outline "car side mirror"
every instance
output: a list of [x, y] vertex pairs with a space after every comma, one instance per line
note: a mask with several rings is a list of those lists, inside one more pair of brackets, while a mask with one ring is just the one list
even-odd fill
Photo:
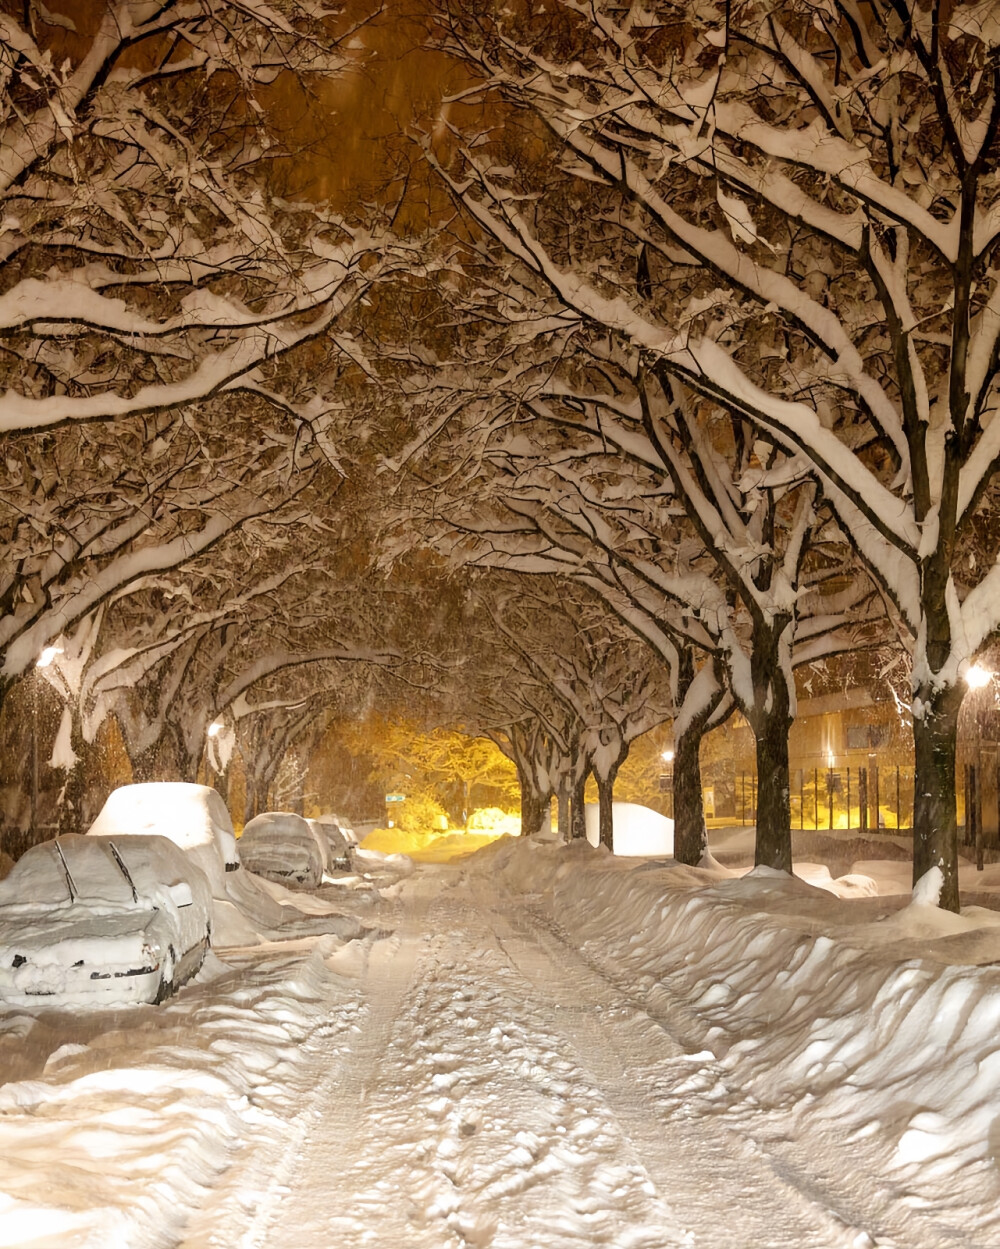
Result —
[[189, 882], [183, 881], [168, 886], [170, 897], [176, 907], [180, 908], [192, 905], [194, 900]]

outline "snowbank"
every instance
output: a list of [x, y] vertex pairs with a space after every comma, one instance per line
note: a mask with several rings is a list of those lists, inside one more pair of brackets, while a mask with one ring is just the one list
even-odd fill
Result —
[[962, 1193], [978, 1203], [998, 1186], [993, 1161], [1000, 1104], [1000, 913], [973, 907], [957, 917], [929, 905], [930, 881], [908, 902], [868, 896], [845, 901], [831, 894], [821, 871], [809, 871], [825, 889], [765, 868], [733, 880], [703, 869], [630, 865], [602, 850], [509, 842], [477, 858], [511, 887], [540, 896], [572, 942], [618, 983], [644, 986], [646, 1010], [670, 1009], [673, 1028], [681, 1011], [689, 1047], [709, 1051], [725, 1072], [766, 1106], [784, 1108], [797, 1120], [851, 1134], [854, 1147], [900, 1177], [957, 1200]]
[[[0, 1156], [4, 1161], [0, 1203], [0, 1245], [25, 1249], [106, 1249], [110, 1246], [168, 1247], [180, 1241], [187, 1218], [229, 1163], [247, 1130], [281, 1140], [286, 1106], [315, 1075], [302, 1055], [317, 1027], [329, 1027], [329, 1002], [343, 993], [343, 982], [328, 962], [338, 943], [328, 938], [291, 966], [287, 955], [263, 964], [252, 977], [237, 977], [214, 957], [198, 979], [215, 978], [210, 999], [189, 990], [157, 1009], [158, 1029], [141, 1030], [141, 1014], [130, 1014], [137, 1026], [112, 1028], [87, 1044], [66, 1044], [51, 1054], [40, 1077], [0, 1086]], [[0, 1015], [0, 1042], [31, 1031], [34, 1020], [18, 1015]]]

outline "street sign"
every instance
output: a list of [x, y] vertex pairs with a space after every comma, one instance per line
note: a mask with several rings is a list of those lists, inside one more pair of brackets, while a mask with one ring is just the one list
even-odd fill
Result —
[[404, 802], [406, 799], [406, 795], [391, 793], [385, 795], [385, 803], [388, 804]]

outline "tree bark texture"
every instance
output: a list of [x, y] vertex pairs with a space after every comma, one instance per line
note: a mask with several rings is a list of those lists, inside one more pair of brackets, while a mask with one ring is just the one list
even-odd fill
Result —
[[913, 834], [913, 881], [915, 885], [932, 867], [940, 867], [944, 878], [939, 904], [942, 908], [958, 913], [959, 905], [956, 797], [956, 747], [958, 715], [964, 691], [954, 686], [938, 691], [917, 692], [921, 715], [914, 711], [913, 724], [915, 760]]
[[755, 729], [758, 790], [755, 854], [755, 866], [765, 866], [788, 872], [792, 870], [790, 819], [788, 737], [790, 724], [787, 713], [772, 713], [762, 717]]
[[707, 849], [707, 834], [704, 815], [700, 760], [701, 730], [692, 728], [676, 740], [673, 774], [674, 816], [674, 857], [678, 862], [694, 866], [701, 861]]
[[560, 782], [557, 799], [557, 823], [558, 835], [561, 842], [565, 843], [569, 841], [571, 837], [570, 813], [571, 807], [571, 796], [569, 788], [565, 782]]
[[614, 785], [618, 770], [617, 766], [605, 777], [595, 774], [598, 788], [599, 806], [599, 844], [606, 847], [613, 852], [613, 799]]
[[571, 840], [586, 839], [585, 794], [588, 775], [585, 771], [576, 781], [573, 788], [571, 803]]
[[540, 831], [544, 820], [546, 799], [541, 793], [531, 777], [521, 766], [517, 767], [521, 798], [521, 837], [533, 836]]

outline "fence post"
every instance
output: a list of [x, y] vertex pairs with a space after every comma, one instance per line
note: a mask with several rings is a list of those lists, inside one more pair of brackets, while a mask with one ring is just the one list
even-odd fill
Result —
[[967, 762], [964, 766], [964, 815], [963, 844], [967, 846], [971, 844], [974, 820], [970, 817], [971, 804], [970, 799], [970, 766]]
[[868, 773], [866, 767], [859, 767], [858, 771], [859, 805], [859, 830], [863, 835], [868, 833]]
[[979, 786], [976, 765], [969, 765], [968, 769], [969, 777], [969, 793], [971, 804], [971, 810], [974, 842], [976, 851], [977, 870], [983, 870], [983, 844], [979, 795]]
[[881, 828], [880, 807], [879, 778], [879, 767], [877, 763], [874, 763], [872, 769], [873, 774], [874, 802], [874, 825], [876, 832]]
[[814, 768], [814, 829], [818, 831], [818, 768]]

